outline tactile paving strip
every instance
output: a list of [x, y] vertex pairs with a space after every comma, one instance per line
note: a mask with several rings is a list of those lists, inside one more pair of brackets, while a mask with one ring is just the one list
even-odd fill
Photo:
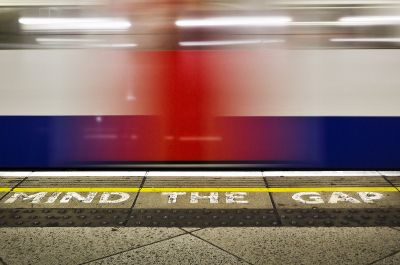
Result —
[[24, 177], [0, 177], [0, 187], [5, 187], [12, 188], [19, 184], [23, 179], [24, 181]]
[[390, 181], [391, 184], [397, 187], [400, 187], [400, 176], [389, 176], [385, 178], [389, 181]]
[[77, 226], [82, 227], [119, 226], [123, 226], [130, 209], [102, 209], [96, 208], [90, 209], [86, 208], [82, 209], [74, 209], [70, 208], [64, 209], [47, 209], [49, 208], [41, 209], [36, 208], [34, 209], [0, 209], [0, 226], [7, 227], [29, 227], [33, 226], [42, 227], [73, 227]]
[[89, 187], [127, 187], [125, 186], [134, 187], [139, 187], [143, 177], [138, 176], [136, 177], [130, 177], [120, 176], [109, 178], [92, 176], [80, 177], [72, 176], [70, 177], [34, 177], [26, 179], [19, 187], [21, 188], [32, 187]]
[[368, 208], [358, 209], [360, 208], [342, 209], [344, 208], [336, 209], [322, 209], [317, 207], [309, 209], [282, 209], [278, 210], [283, 226], [352, 226], [395, 226], [400, 225], [400, 208], [388, 208], [384, 209]]
[[350, 176], [343, 177], [335, 176], [325, 176], [320, 178], [312, 177], [265, 177], [269, 187], [333, 187], [337, 186], [344, 187], [370, 187], [372, 186], [389, 187], [392, 185], [386, 181], [382, 176]]
[[373, 208], [361, 209], [354, 208], [350, 209], [323, 209], [319, 208], [305, 209], [280, 209], [277, 216], [275, 210], [269, 209], [135, 209], [130, 214], [130, 209], [103, 209], [93, 208], [75, 209], [70, 208], [62, 209], [0, 209], [0, 227], [29, 227], [33, 226], [44, 227], [71, 227], [75, 226], [84, 227], [125, 226], [134, 227], [141, 226], [146, 227], [150, 226], [157, 227], [217, 227], [224, 226], [237, 227], [246, 226], [250, 227], [261, 226], [265, 227], [274, 226], [306, 226], [310, 227], [329, 226], [347, 226], [351, 227], [370, 226], [400, 226], [400, 208], [377, 209]]
[[145, 183], [145, 187], [266, 187], [262, 177], [148, 177]]
[[138, 209], [133, 211], [126, 226], [174, 226], [199, 227], [232, 226], [278, 226], [279, 222], [276, 217], [274, 210], [270, 209], [172, 209]]

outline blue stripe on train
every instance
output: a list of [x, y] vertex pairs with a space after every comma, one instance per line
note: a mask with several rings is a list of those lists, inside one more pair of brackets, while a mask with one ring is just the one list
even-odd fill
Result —
[[[273, 121], [277, 123], [291, 124], [305, 128], [311, 137], [305, 139], [301, 137], [298, 144], [305, 146], [304, 160], [300, 163], [280, 163], [275, 167], [283, 169], [298, 168], [321, 169], [400, 169], [400, 117], [241, 117], [240, 119], [247, 119], [247, 123], [257, 125], [259, 130], [263, 130], [263, 124]], [[73, 153], [75, 148], [70, 140], [75, 137], [76, 132], [80, 125], [95, 122], [95, 117], [89, 116], [0, 116], [0, 167], [6, 168], [52, 167], [74, 167], [78, 161], [73, 162], [68, 160], [69, 154]], [[134, 116], [129, 116], [133, 125], [137, 120], [150, 119], [152, 117]], [[269, 164], [275, 161], [258, 161], [259, 168], [264, 164]], [[121, 119], [121, 116], [107, 116], [107, 120]], [[317, 144], [313, 142], [314, 136], [318, 138]], [[85, 164], [79, 164], [80, 168]], [[233, 121], [238, 118], [232, 117]]]

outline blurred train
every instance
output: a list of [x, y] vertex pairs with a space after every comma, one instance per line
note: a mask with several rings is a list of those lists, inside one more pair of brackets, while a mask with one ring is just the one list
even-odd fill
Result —
[[400, 1], [205, 1], [149, 1], [127, 0], [116, 3], [112, 1], [45, 1], [6, 1], [0, 9], [0, 168], [106, 168], [110, 167], [153, 168], [185, 168], [342, 169], [400, 169]]

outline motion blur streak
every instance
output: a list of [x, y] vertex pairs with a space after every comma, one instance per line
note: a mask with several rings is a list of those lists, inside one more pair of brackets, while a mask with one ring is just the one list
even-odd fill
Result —
[[217, 17], [213, 18], [193, 19], [187, 19], [177, 20], [175, 24], [180, 27], [198, 27], [233, 26], [283, 26], [292, 20], [290, 17], [257, 17], [254, 16], [250, 17]]
[[334, 38], [330, 39], [330, 41], [335, 42], [400, 42], [400, 38]]
[[84, 30], [125, 30], [131, 27], [131, 23], [125, 20], [112, 18], [35, 18], [23, 17], [18, 20], [24, 30]]
[[184, 164], [192, 167], [225, 165], [237, 167], [336, 169], [386, 169], [399, 167], [400, 95], [400, 40], [400, 1], [355, 0], [350, 2], [338, 0], [317, 1], [313, 0], [241, 1], [217, 0], [203, 1], [137, 0], [115, 1], [54, 1], [15, 3], [7, 2], [7, 7], [0, 5], [0, 167], [27, 167], [152, 166]]
[[215, 41], [197, 41], [179, 42], [179, 45], [184, 46], [217, 46], [232, 45], [236, 45], [257, 44], [275, 43], [279, 43], [284, 42], [284, 40], [272, 39], [270, 40], [235, 40]]
[[399, 24], [400, 22], [400, 16], [360, 16], [356, 17], [343, 17], [338, 20], [345, 25], [374, 25], [384, 24], [382, 25], [389, 24]]

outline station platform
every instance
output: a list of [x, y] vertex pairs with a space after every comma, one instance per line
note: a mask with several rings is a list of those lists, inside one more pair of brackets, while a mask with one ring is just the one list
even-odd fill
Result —
[[91, 172], [87, 171], [55, 172], [0, 172], [0, 264], [166, 264], [179, 262], [183, 264], [322, 264], [400, 264], [400, 171], [319, 171], [305, 172], [283, 171], [189, 172], [143, 171]]

